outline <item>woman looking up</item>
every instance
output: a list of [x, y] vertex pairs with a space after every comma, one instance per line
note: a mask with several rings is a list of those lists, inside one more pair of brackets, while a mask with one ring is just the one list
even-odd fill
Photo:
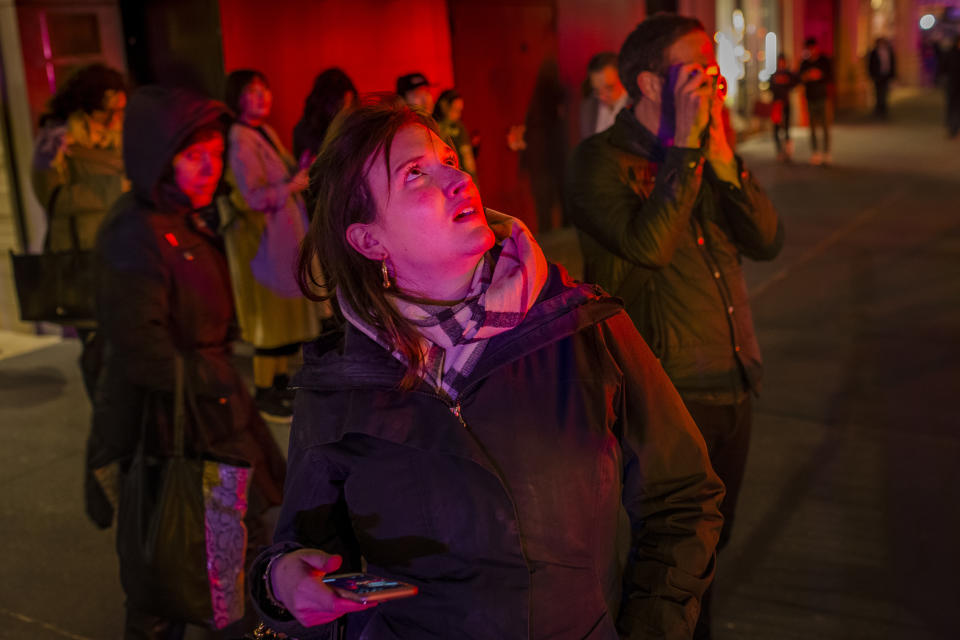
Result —
[[298, 353], [301, 343], [312, 339], [320, 333], [321, 306], [304, 298], [300, 292], [294, 276], [297, 251], [308, 225], [302, 194], [308, 185], [307, 170], [299, 168], [266, 121], [272, 111], [272, 94], [262, 73], [252, 70], [237, 70], [227, 77], [226, 103], [238, 116], [229, 131], [227, 181], [233, 187], [221, 226], [229, 259], [239, 323], [243, 338], [254, 346], [253, 366], [257, 405], [265, 418], [289, 422], [292, 410], [292, 393], [288, 391], [288, 358]]
[[[300, 281], [305, 286], [319, 279], [312, 266], [318, 257], [345, 319], [343, 335], [306, 346], [304, 366], [294, 379], [297, 397], [289, 450], [289, 472], [275, 544], [258, 557], [249, 575], [254, 597], [268, 628], [302, 639], [332, 637], [338, 626], [346, 638], [597, 638], [640, 637], [689, 638], [698, 615], [698, 599], [712, 578], [714, 549], [721, 526], [718, 505], [724, 490], [709, 464], [704, 444], [674, 388], [618, 303], [593, 286], [572, 283], [562, 268], [549, 263], [521, 221], [483, 208], [479, 192], [429, 117], [393, 98], [362, 103], [332, 131], [311, 172], [318, 207], [300, 257]], [[371, 607], [338, 597], [321, 579], [327, 572], [360, 570], [362, 558], [369, 573], [415, 584], [420, 594]]]

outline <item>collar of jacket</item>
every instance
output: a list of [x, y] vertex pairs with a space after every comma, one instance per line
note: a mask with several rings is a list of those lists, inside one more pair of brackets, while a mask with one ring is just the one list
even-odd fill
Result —
[[[572, 282], [562, 267], [550, 263], [547, 283], [536, 303], [520, 326], [490, 340], [479, 363], [470, 377], [474, 381], [481, 380], [500, 368], [554, 342], [569, 336], [586, 327], [611, 317], [623, 308], [621, 301], [608, 295], [597, 286]], [[404, 368], [388, 351], [348, 323], [344, 332], [326, 336], [304, 346], [304, 365], [291, 381], [294, 388], [321, 390], [374, 389], [395, 389], [403, 376]], [[434, 394], [427, 384], [422, 383], [416, 390]], [[467, 394], [472, 383], [467, 386]]]
[[610, 143], [614, 146], [632, 154], [637, 155], [657, 163], [662, 163], [666, 156], [666, 150], [655, 134], [638, 121], [635, 115], [632, 103], [625, 108], [620, 110], [613, 125], [607, 130]]

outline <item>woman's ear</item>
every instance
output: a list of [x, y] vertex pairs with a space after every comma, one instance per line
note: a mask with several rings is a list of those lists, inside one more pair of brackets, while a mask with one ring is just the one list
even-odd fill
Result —
[[636, 82], [639, 89], [644, 98], [656, 103], [661, 102], [661, 94], [663, 83], [662, 77], [651, 71], [643, 71], [638, 74]]
[[369, 259], [378, 261], [383, 259], [387, 255], [387, 251], [376, 236], [375, 230], [373, 225], [368, 223], [353, 223], [346, 229], [346, 239], [352, 248], [365, 257]]

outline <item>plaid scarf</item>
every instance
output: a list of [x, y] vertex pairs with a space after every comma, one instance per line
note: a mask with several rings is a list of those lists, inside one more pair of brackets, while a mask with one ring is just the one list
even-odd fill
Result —
[[[487, 220], [498, 241], [478, 264], [466, 297], [452, 305], [425, 304], [391, 296], [391, 301], [402, 315], [417, 326], [422, 336], [421, 348], [424, 358], [421, 375], [446, 400], [454, 402], [465, 387], [468, 377], [475, 367], [489, 339], [519, 325], [535, 302], [547, 279], [547, 260], [527, 227], [519, 220], [486, 208]], [[366, 335], [388, 350], [406, 366], [406, 361], [381, 331], [364, 323], [338, 293], [341, 310], [347, 320]]]

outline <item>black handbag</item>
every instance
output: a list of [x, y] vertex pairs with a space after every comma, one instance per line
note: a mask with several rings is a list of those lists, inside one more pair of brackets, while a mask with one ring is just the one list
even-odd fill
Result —
[[[244, 519], [247, 507], [247, 491], [252, 472], [251, 464], [241, 461], [215, 458], [207, 454], [186, 455], [184, 442], [188, 404], [198, 420], [195, 401], [185, 388], [183, 357], [177, 356], [174, 403], [174, 444], [172, 457], [157, 458], [145, 454], [147, 418], [143, 423], [140, 441], [130, 467], [123, 480], [118, 513], [117, 545], [123, 586], [129, 603], [139, 610], [173, 621], [194, 623], [219, 630], [244, 616], [244, 566], [247, 537]], [[203, 425], [197, 424], [195, 430], [202, 442]]]
[[[12, 249], [10, 253], [22, 321], [27, 322], [41, 321], [73, 326], [95, 323], [95, 278], [94, 251], [81, 249], [75, 219], [71, 218], [70, 224], [72, 248], [66, 251], [49, 251], [50, 233], [46, 235], [43, 252], [39, 254], [15, 254]], [[51, 198], [51, 204], [56, 196], [56, 192]]]

